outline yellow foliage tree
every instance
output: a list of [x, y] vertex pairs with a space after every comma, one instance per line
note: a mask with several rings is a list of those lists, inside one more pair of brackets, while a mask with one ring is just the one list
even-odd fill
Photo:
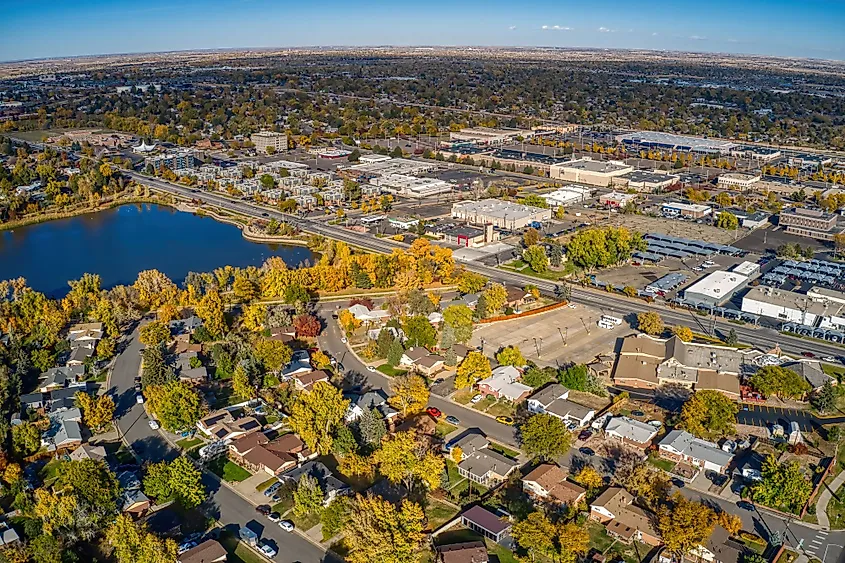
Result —
[[394, 378], [391, 382], [391, 388], [395, 394], [388, 399], [389, 404], [402, 412], [403, 417], [412, 414], [418, 413], [423, 411], [429, 399], [429, 390], [425, 380], [421, 377], [417, 375], [404, 375]]

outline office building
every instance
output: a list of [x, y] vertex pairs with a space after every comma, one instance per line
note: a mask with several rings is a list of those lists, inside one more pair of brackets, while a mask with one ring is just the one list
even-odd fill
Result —
[[670, 217], [685, 217], [693, 219], [700, 219], [712, 213], [712, 207], [701, 204], [690, 204], [679, 202], [664, 202], [661, 208], [663, 215]]
[[579, 186], [572, 185], [560, 188], [553, 192], [546, 194], [541, 194], [540, 197], [544, 198], [551, 208], [565, 207], [574, 203], [583, 203], [591, 194], [591, 189]]
[[631, 190], [635, 190], [639, 192], [653, 192], [666, 189], [680, 181], [679, 176], [669, 174], [664, 172], [652, 171], [637, 170], [615, 177], [612, 180], [613, 185]]
[[602, 187], [610, 186], [614, 178], [634, 171], [634, 168], [619, 161], [595, 161], [588, 157], [551, 165], [550, 170], [550, 178]]
[[546, 221], [551, 219], [551, 210], [538, 208], [501, 200], [491, 199], [487, 199], [479, 201], [470, 201], [454, 203], [452, 207], [452, 217], [474, 224], [480, 225], [491, 224], [502, 229], [513, 230], [523, 229], [532, 223]]
[[255, 146], [256, 152], [260, 154], [268, 152], [268, 148], [277, 153], [287, 151], [288, 147], [288, 143], [287, 134], [269, 131], [263, 131], [251, 135], [250, 140]]
[[717, 185], [720, 189], [727, 190], [748, 190], [761, 180], [761, 175], [741, 174], [743, 173], [727, 173], [719, 176], [717, 180]]
[[745, 287], [749, 278], [738, 273], [718, 270], [707, 275], [684, 290], [684, 299], [695, 302], [704, 303], [714, 306], [719, 306], [730, 300], [736, 292]]
[[202, 161], [191, 151], [181, 151], [177, 152], [171, 152], [145, 159], [145, 166], [151, 166], [157, 173], [165, 168], [172, 171], [181, 170], [188, 170], [196, 168], [202, 165]]
[[793, 322], [808, 326], [815, 326], [820, 317], [838, 312], [842, 305], [814, 299], [807, 295], [760, 285], [750, 289], [742, 298], [741, 311], [778, 320], [782, 322]]
[[818, 210], [794, 207], [780, 212], [779, 223], [789, 233], [821, 240], [832, 241], [835, 235], [843, 232], [842, 228], [837, 227], [838, 219], [837, 215]]

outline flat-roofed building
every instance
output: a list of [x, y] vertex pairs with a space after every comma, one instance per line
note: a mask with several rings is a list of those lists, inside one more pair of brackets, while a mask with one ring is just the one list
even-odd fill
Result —
[[550, 170], [550, 178], [596, 186], [607, 187], [611, 185], [614, 178], [632, 172], [634, 168], [620, 161], [595, 161], [588, 157], [551, 165]]
[[815, 298], [809, 295], [760, 285], [749, 289], [742, 299], [742, 311], [778, 320], [782, 322], [792, 322], [814, 327], [819, 319], [828, 316], [840, 316], [845, 306], [841, 303], [836, 303], [823, 298]]
[[701, 204], [693, 204], [678, 202], [664, 202], [661, 207], [662, 212], [665, 216], [674, 217], [686, 217], [694, 219], [700, 219], [712, 213], [712, 207]]
[[459, 246], [472, 248], [481, 246], [499, 240], [498, 232], [494, 230], [493, 225], [486, 225], [482, 227], [475, 227], [467, 225], [460, 225], [439, 232], [445, 242]]
[[766, 162], [780, 158], [782, 154], [780, 150], [772, 148], [750, 145], [744, 145], [733, 148], [730, 152], [731, 156], [762, 161]]
[[554, 208], [563, 207], [576, 203], [582, 203], [591, 196], [591, 190], [585, 187], [572, 185], [574, 186], [565, 186], [547, 194], [541, 194], [540, 197], [544, 198], [550, 207]]
[[832, 241], [835, 235], [843, 232], [842, 228], [838, 227], [838, 215], [819, 210], [795, 207], [780, 212], [779, 224], [785, 227], [785, 232], [821, 240]]
[[736, 292], [743, 288], [748, 282], [748, 277], [735, 272], [717, 270], [705, 276], [684, 290], [684, 300], [702, 303], [714, 306], [718, 306], [730, 300]]
[[717, 180], [717, 185], [720, 189], [729, 190], [746, 190], [751, 188], [761, 180], [761, 176], [757, 175], [738, 173], [733, 172], [720, 175]]
[[653, 131], [641, 131], [617, 136], [616, 140], [628, 147], [661, 149], [684, 152], [695, 152], [705, 154], [726, 154], [736, 147], [736, 144], [730, 141], [693, 137]]
[[533, 138], [535, 134], [534, 130], [504, 129], [481, 127], [474, 127], [472, 128], [464, 128], [459, 131], [450, 133], [450, 140], [469, 142], [479, 145], [501, 145], [519, 139], [517, 138], [528, 139]]
[[287, 135], [283, 133], [268, 131], [262, 131], [251, 135], [250, 140], [255, 146], [256, 151], [260, 154], [268, 152], [268, 148], [277, 153], [287, 151], [288, 147], [288, 142]]
[[543, 222], [551, 219], [551, 210], [528, 206], [511, 202], [493, 199], [486, 199], [479, 201], [469, 201], [454, 203], [452, 207], [452, 217], [474, 224], [490, 224], [503, 229], [512, 230], [522, 229], [534, 222]]
[[636, 170], [613, 178], [612, 182], [614, 186], [622, 187], [640, 192], [653, 192], [665, 189], [680, 181], [680, 177], [665, 172], [641, 170]]
[[600, 195], [598, 200], [601, 205], [605, 205], [606, 207], [617, 208], [622, 208], [636, 200], [636, 194], [631, 194], [613, 191], [607, 194]]

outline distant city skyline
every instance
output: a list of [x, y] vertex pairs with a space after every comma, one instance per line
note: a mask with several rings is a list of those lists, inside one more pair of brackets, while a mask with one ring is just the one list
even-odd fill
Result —
[[481, 1], [445, 2], [440, 0], [412, 3], [377, 1], [354, 3], [327, 0], [317, 3], [263, 0], [190, 0], [178, 2], [161, 0], [31, 0], [0, 5], [0, 61], [72, 56], [202, 49], [388, 45], [562, 47], [638, 49], [748, 54], [845, 60], [845, 2], [841, 0], [770, 0], [652, 3], [609, 0], [595, 4], [569, 0]]

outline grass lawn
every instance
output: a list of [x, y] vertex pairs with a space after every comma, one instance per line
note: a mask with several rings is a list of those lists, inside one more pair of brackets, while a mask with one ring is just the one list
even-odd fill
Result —
[[508, 270], [543, 279], [553, 281], [559, 281], [565, 274], [565, 272], [549, 270], [541, 274], [533, 271], [524, 261], [518, 259], [498, 267], [501, 269]]
[[184, 450], [189, 450], [204, 442], [199, 438], [185, 438], [178, 441], [175, 444]]
[[266, 563], [265, 559], [256, 553], [249, 547], [241, 543], [237, 537], [230, 533], [225, 532], [220, 535], [219, 540], [228, 554], [228, 563]]
[[757, 542], [746, 539], [741, 537], [737, 537], [736, 540], [746, 546], [750, 550], [756, 553], [761, 555], [765, 552], [767, 545], [765, 542]]
[[495, 543], [488, 539], [485, 539], [488, 552], [497, 556], [500, 563], [519, 563], [519, 560], [515, 556], [513, 552], [500, 545]]
[[464, 479], [459, 473], [457, 466], [453, 460], [447, 458], [445, 463], [449, 479], [449, 484], [448, 488], [451, 488]]
[[258, 492], [262, 492], [275, 483], [278, 482], [278, 478], [273, 477], [256, 486], [256, 491]]
[[638, 542], [634, 542], [630, 545], [626, 545], [618, 541], [609, 551], [618, 553], [626, 563], [638, 563], [645, 559], [652, 549], [652, 548], [645, 544]]
[[320, 523], [320, 514], [315, 512], [302, 517], [299, 517], [295, 515], [291, 514], [289, 516], [299, 530], [304, 532], [312, 528]]
[[654, 454], [650, 454], [648, 459], [651, 464], [658, 468], [668, 472], [675, 466], [675, 463], [671, 461]]
[[499, 401], [489, 407], [486, 411], [489, 414], [493, 416], [505, 416], [514, 417], [515, 413], [515, 409], [513, 404], [508, 401]]
[[448, 435], [457, 430], [457, 427], [448, 423], [444, 421], [437, 421], [435, 429], [435, 436], [441, 439]]
[[407, 370], [398, 369], [389, 365], [390, 364], [385, 363], [375, 368], [380, 372], [389, 377], [395, 377], [406, 374]]
[[425, 509], [425, 513], [428, 523], [429, 530], [435, 530], [439, 527], [452, 519], [457, 513], [457, 509], [433, 499], [430, 499]]
[[[473, 483], [466, 479], [465, 479], [450, 489], [449, 493], [455, 503], [461, 505], [478, 500], [489, 489], [479, 484]], [[470, 491], [470, 486], [472, 486], [472, 491]]]
[[845, 492], [845, 486], [843, 486], [832, 496], [827, 507], [827, 514], [831, 524], [831, 528], [836, 529], [840, 529], [845, 523], [845, 504], [839, 500]]
[[469, 404], [473, 396], [477, 394], [473, 389], [463, 389], [455, 392], [451, 399], [460, 404], [465, 405]]
[[494, 397], [488, 395], [481, 400], [477, 403], [471, 406], [474, 409], [485, 413], [487, 409], [497, 402]]
[[590, 537], [590, 546], [603, 554], [615, 541], [606, 532], [605, 527], [595, 522], [590, 521], [585, 524]]
[[825, 363], [822, 363], [822, 368], [825, 373], [839, 380], [845, 378], [845, 367], [840, 367]]
[[494, 442], [490, 442], [488, 448], [510, 458], [515, 459], [519, 458], [520, 452], [510, 449], [503, 445]]
[[244, 469], [232, 462], [224, 458], [220, 458], [210, 463], [207, 468], [227, 482], [240, 482], [250, 477], [251, 475], [248, 471]]

